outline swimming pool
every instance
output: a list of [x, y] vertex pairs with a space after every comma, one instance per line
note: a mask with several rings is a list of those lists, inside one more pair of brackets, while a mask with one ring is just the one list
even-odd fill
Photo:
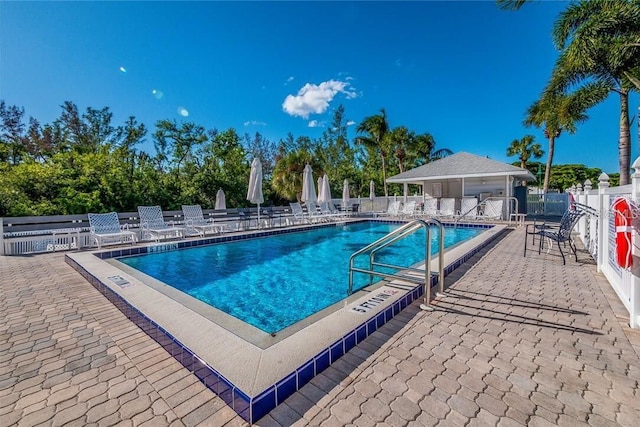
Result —
[[[261, 238], [144, 255], [119, 258], [121, 262], [255, 327], [269, 334], [274, 334], [307, 317], [347, 297], [349, 258], [351, 254], [395, 229], [399, 225], [376, 222], [365, 222], [310, 230]], [[381, 262], [407, 266], [423, 261], [424, 229], [382, 251], [379, 257]], [[474, 228], [446, 228], [445, 233], [445, 248], [450, 247], [474, 237], [483, 230]], [[355, 277], [354, 290], [368, 286], [368, 277], [359, 273]], [[432, 251], [437, 252], [439, 235], [434, 227], [432, 234]]]
[[[368, 286], [339, 302], [298, 322], [273, 336], [126, 265], [116, 258], [155, 253], [241, 241], [255, 241], [283, 234], [298, 234], [302, 231], [320, 228], [336, 228], [335, 224], [315, 224], [288, 228], [229, 233], [213, 237], [118, 247], [96, 251], [68, 252], [64, 260], [84, 277], [128, 318], [150, 336], [249, 423], [256, 421], [305, 385], [313, 378], [369, 337], [423, 296], [424, 286], [394, 282]], [[474, 238], [450, 247], [444, 254], [446, 276], [470, 260], [505, 232], [506, 225], [476, 224], [458, 224], [458, 227], [478, 228], [484, 230]], [[390, 223], [384, 220], [358, 220], [362, 223]], [[402, 321], [406, 322], [416, 311], [411, 311]]]

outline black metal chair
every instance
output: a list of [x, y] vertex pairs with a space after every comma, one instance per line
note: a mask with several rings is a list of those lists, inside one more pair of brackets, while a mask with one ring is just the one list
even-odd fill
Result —
[[[571, 239], [571, 233], [573, 229], [578, 222], [585, 214], [584, 210], [575, 207], [566, 211], [557, 226], [551, 226], [545, 223], [541, 224], [528, 224], [526, 228], [525, 239], [524, 256], [526, 256], [527, 246], [527, 238], [530, 234], [534, 239], [535, 244], [535, 236], [539, 237], [538, 252], [540, 255], [542, 248], [544, 238], [556, 242], [563, 260], [563, 265], [566, 265], [566, 260], [562, 248], [561, 243], [565, 244], [568, 243], [575, 256], [576, 262], [578, 261], [577, 254], [577, 250]], [[530, 225], [534, 231], [529, 231]]]

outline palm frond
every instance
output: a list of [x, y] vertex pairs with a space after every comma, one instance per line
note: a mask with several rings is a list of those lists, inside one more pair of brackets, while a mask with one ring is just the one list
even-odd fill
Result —
[[514, 11], [518, 10], [526, 3], [531, 0], [496, 0], [496, 3], [501, 10], [509, 10]]

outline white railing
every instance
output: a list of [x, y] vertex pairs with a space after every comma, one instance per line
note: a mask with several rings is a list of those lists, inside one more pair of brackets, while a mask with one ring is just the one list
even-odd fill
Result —
[[569, 191], [574, 194], [576, 202], [590, 207], [595, 211], [595, 215], [587, 215], [581, 219], [577, 226], [578, 236], [596, 261], [598, 271], [604, 275], [626, 308], [629, 313], [629, 323], [631, 327], [636, 328], [640, 326], [640, 231], [636, 225], [640, 212], [633, 210], [632, 248], [632, 266], [628, 268], [621, 268], [616, 261], [616, 233], [614, 221], [614, 215], [611, 209], [611, 205], [616, 198], [623, 197], [634, 203], [640, 202], [640, 157], [632, 164], [635, 172], [632, 176], [632, 183], [628, 185], [609, 188], [609, 177], [604, 173], [600, 175], [598, 189], [593, 189], [590, 180], [585, 181], [584, 186], [572, 187]]
[[[90, 237], [90, 232], [87, 214], [79, 215], [36, 216], [28, 217], [0, 217], [0, 255], [17, 255], [41, 253], [90, 247], [92, 243]], [[212, 218], [221, 225], [230, 224], [238, 225], [238, 209], [216, 210], [203, 210], [206, 218]], [[128, 224], [132, 231], [139, 232], [138, 212], [126, 212], [117, 214], [121, 224]], [[163, 211], [164, 220], [181, 224], [183, 220], [181, 211]], [[287, 207], [274, 207], [273, 211], [284, 219], [288, 214]], [[249, 212], [255, 217], [258, 208], [252, 207]]]

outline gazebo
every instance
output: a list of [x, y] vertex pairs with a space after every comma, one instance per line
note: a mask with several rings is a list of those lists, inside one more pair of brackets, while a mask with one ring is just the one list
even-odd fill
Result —
[[528, 170], [484, 157], [464, 152], [454, 154], [388, 178], [386, 183], [404, 183], [404, 198], [408, 196], [408, 184], [420, 185], [423, 198], [437, 198], [446, 197], [459, 199], [465, 197], [476, 197], [480, 201], [492, 196], [499, 197], [514, 197], [516, 187], [524, 181], [536, 181], [535, 176]]

